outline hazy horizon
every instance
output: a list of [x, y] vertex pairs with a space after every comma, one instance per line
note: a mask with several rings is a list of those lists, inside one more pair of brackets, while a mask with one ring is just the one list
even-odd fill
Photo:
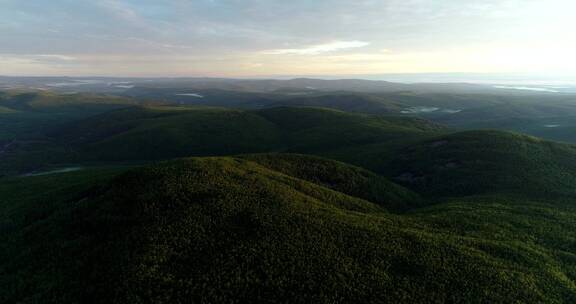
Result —
[[523, 74], [495, 73], [391, 73], [387, 74], [367, 74], [345, 75], [287, 75], [251, 76], [225, 77], [195, 76], [124, 76], [120, 75], [112, 76], [92, 75], [94, 76], [82, 75], [28, 75], [24, 76], [4, 75], [0, 75], [0, 77], [9, 78], [53, 78], [89, 79], [98, 78], [123, 80], [128, 79], [205, 79], [217, 79], [260, 80], [286, 80], [302, 78], [329, 80], [339, 80], [352, 79], [361, 80], [382, 81], [411, 84], [426, 83], [463, 83], [497, 85], [520, 85], [541, 86], [545, 87], [554, 86], [559, 86], [558, 88], [568, 87], [572, 88], [576, 87], [576, 76], [572, 75], [545, 75]]
[[14, 76], [98, 76], [147, 77], [249, 77], [270, 78], [287, 76], [332, 77], [336, 75], [372, 75], [418, 73], [493, 73], [572, 74], [576, 73], [576, 62], [570, 59], [576, 51], [576, 38], [567, 34], [568, 29], [576, 27], [576, 20], [572, 16], [576, 3], [568, 0], [513, 0], [429, 1], [417, 0], [363, 1], [323, 0], [316, 1], [202, 0], [170, 0], [160, 1], [142, 0], [52, 1], [34, 0], [28, 1], [0, 0], [0, 35], [4, 38], [0, 50], [0, 74]]

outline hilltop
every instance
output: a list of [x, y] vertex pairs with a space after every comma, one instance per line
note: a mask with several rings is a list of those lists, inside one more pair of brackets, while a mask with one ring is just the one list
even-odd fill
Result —
[[[0, 235], [6, 246], [1, 248], [0, 255], [12, 257], [0, 263], [3, 289], [0, 296], [3, 303], [28, 302], [57, 303], [65, 302], [108, 303], [142, 302], [148, 303], [189, 301], [210, 302], [287, 302], [295, 303], [347, 301], [381, 303], [418, 302], [469, 302], [475, 299], [492, 302], [572, 302], [575, 296], [573, 258], [566, 245], [576, 229], [574, 214], [554, 209], [543, 203], [525, 201], [521, 204], [494, 198], [488, 202], [472, 198], [402, 215], [390, 214], [384, 201], [377, 204], [353, 195], [366, 186], [386, 185], [372, 189], [387, 194], [389, 182], [381, 182], [353, 167], [319, 160], [313, 170], [305, 170], [311, 158], [295, 156], [269, 155], [240, 158], [192, 158], [167, 162], [127, 172], [81, 172], [7, 180], [0, 187], [1, 196], [9, 198], [1, 218], [5, 228]], [[18, 194], [15, 185], [35, 183], [37, 190], [51, 188], [51, 204], [36, 209], [42, 198]], [[321, 168], [348, 181], [344, 184], [309, 174]], [[520, 223], [535, 225], [544, 229], [518, 229]], [[414, 195], [405, 190], [399, 198], [408, 200]]]

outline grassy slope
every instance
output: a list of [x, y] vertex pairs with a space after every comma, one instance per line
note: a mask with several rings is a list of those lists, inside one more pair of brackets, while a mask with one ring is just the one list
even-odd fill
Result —
[[[316, 184], [291, 175], [311, 179], [304, 165], [310, 158], [286, 155], [273, 162], [274, 156], [250, 156], [259, 163], [236, 158], [196, 158], [173, 161], [123, 174], [106, 185], [91, 190], [84, 181], [91, 176], [110, 177], [83, 172], [9, 180], [12, 186], [0, 186], [0, 196], [9, 198], [2, 206], [19, 205], [2, 213], [2, 237], [0, 277], [3, 288], [0, 297], [1, 302], [59, 303], [64, 302], [104, 303], [245, 302], [331, 303], [335, 301], [383, 303], [453, 302], [480, 303], [542, 302], [557, 303], [574, 302], [576, 273], [573, 243], [576, 219], [573, 207], [558, 208], [542, 203], [509, 201], [503, 198], [471, 197], [401, 215], [390, 214], [380, 206], [345, 194], [350, 184], [328, 183], [322, 178]], [[38, 191], [48, 188], [55, 194], [50, 201], [54, 207], [38, 216], [35, 210], [42, 198], [29, 196], [29, 190], [18, 185], [33, 183]], [[319, 163], [365, 185], [373, 177], [358, 175], [359, 169], [327, 161]]]

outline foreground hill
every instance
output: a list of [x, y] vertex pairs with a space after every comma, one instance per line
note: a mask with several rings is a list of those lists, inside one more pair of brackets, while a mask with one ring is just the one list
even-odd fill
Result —
[[[573, 209], [557, 210], [543, 203], [515, 202], [493, 197], [489, 203], [468, 197], [466, 203], [453, 202], [403, 215], [390, 214], [386, 202], [367, 202], [371, 192], [382, 198], [395, 189], [358, 169], [319, 159], [315, 168], [306, 168], [311, 158], [296, 156], [267, 155], [240, 158], [193, 158], [167, 162], [117, 175], [119, 171], [76, 172], [57, 175], [9, 179], [0, 184], [0, 195], [6, 199], [2, 205], [0, 239], [5, 246], [0, 247], [1, 303], [144, 303], [215, 302], [318, 303], [350, 302], [365, 303], [485, 303], [543, 303], [569, 303], [576, 300], [574, 250], [570, 245], [576, 229]], [[35, 196], [22, 185], [34, 185], [37, 192], [48, 191], [49, 196]], [[413, 196], [406, 189], [404, 194], [396, 193], [392, 197], [410, 200]], [[331, 175], [310, 175], [318, 170]], [[342, 176], [335, 183], [329, 176]]]

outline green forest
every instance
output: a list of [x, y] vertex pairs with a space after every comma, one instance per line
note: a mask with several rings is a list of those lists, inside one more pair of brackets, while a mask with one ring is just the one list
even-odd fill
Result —
[[[393, 112], [416, 100], [408, 97], [372, 113], [344, 107], [345, 101], [378, 103], [387, 98], [379, 96], [347, 98], [345, 93], [334, 100], [338, 107], [324, 105], [331, 95], [304, 98], [268, 97], [275, 105], [260, 108], [177, 104], [125, 96], [91, 94], [63, 95], [43, 93], [6, 92], [0, 96], [0, 121], [3, 125], [0, 145], [0, 303], [575, 303], [576, 293], [576, 146], [505, 129], [459, 129], [432, 117]], [[438, 97], [432, 94], [426, 102], [434, 102]]]

